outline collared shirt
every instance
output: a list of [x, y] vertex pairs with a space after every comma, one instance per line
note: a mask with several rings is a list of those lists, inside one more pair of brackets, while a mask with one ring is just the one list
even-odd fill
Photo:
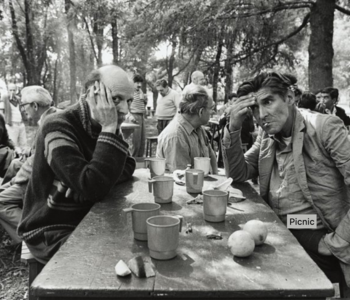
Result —
[[178, 114], [161, 133], [158, 138], [157, 157], [166, 158], [166, 168], [172, 172], [178, 169], [186, 169], [188, 163], [194, 166], [194, 157], [210, 157], [212, 169], [216, 172], [217, 167], [215, 155], [210, 145], [209, 140], [205, 131], [202, 127], [196, 129], [180, 114]]
[[[276, 154], [271, 176], [268, 198], [269, 204], [285, 225], [287, 222], [287, 214], [311, 214], [316, 215], [316, 212], [310, 203], [306, 200], [298, 183], [297, 177], [294, 165], [294, 161], [292, 149], [292, 137], [286, 138], [282, 137], [282, 141], [275, 136], [270, 137], [276, 142]], [[317, 215], [317, 229], [323, 228], [323, 224]]]

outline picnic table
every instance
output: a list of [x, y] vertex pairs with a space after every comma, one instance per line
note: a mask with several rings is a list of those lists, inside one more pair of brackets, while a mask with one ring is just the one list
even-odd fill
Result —
[[[180, 235], [179, 246], [177, 250], [178, 255], [173, 260], [161, 261], [149, 258], [147, 242], [136, 241], [133, 236], [130, 216], [126, 216], [122, 210], [138, 202], [154, 202], [154, 196], [148, 190], [149, 169], [137, 169], [131, 181], [116, 186], [102, 202], [96, 203], [68, 240], [49, 262], [33, 283], [30, 292], [37, 300], [58, 299], [91, 299], [156, 298], [186, 299], [190, 298], [273, 299], [323, 299], [334, 295], [333, 285], [306, 253], [297, 241], [249, 183], [234, 184], [233, 186], [241, 190], [246, 198], [243, 202], [234, 203], [233, 208], [228, 207], [225, 222], [217, 223], [206, 222], [203, 217], [203, 206], [199, 204], [187, 205], [186, 201], [194, 197], [186, 192], [186, 187], [175, 184], [172, 204], [162, 204], [161, 214], [180, 215], [184, 216], [184, 223], [192, 223], [192, 233], [185, 233], [185, 225]], [[239, 229], [244, 223], [252, 219], [259, 219], [267, 225], [269, 233], [264, 244], [256, 247], [252, 255], [247, 258], [233, 257], [227, 245], [228, 238], [232, 232]], [[149, 259], [154, 268], [156, 277], [138, 278], [133, 274], [124, 278], [116, 276], [114, 268], [117, 262], [122, 259], [127, 262], [132, 258], [140, 255]], [[205, 179], [204, 188], [224, 181], [226, 176], [210, 175]], [[222, 233], [223, 239], [219, 240], [206, 239], [206, 233], [213, 229]]]

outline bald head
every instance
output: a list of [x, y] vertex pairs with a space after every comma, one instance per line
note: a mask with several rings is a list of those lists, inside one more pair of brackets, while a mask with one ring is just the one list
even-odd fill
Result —
[[133, 98], [134, 89], [133, 84], [130, 80], [126, 72], [121, 68], [117, 66], [113, 65], [107, 65], [93, 71], [89, 74], [86, 81], [85, 86], [87, 92], [91, 86], [92, 87], [96, 81], [101, 82], [111, 91], [112, 98], [118, 98], [119, 103], [116, 107], [118, 112], [118, 122], [122, 122], [125, 118], [122, 116], [128, 113], [128, 109], [127, 100], [128, 100]]
[[191, 79], [194, 84], [201, 85], [205, 85], [205, 81], [204, 74], [200, 71], [194, 71], [191, 76]]
[[101, 78], [100, 78], [104, 85], [110, 89], [112, 93], [112, 96], [123, 96], [126, 100], [133, 97], [134, 89], [133, 84], [130, 80], [126, 72], [121, 68], [117, 66], [112, 65], [108, 65], [102, 67], [98, 69]]

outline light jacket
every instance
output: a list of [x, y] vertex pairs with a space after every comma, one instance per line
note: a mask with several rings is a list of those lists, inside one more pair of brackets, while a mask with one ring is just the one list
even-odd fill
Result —
[[[350, 286], [350, 189], [350, 142], [347, 129], [345, 128], [342, 120], [334, 116], [321, 114], [302, 109], [296, 109], [292, 139], [292, 147], [295, 169], [299, 186], [305, 198], [313, 207], [329, 232], [324, 239], [330, 251], [339, 259], [348, 286]], [[244, 154], [241, 149], [240, 135], [239, 131], [231, 133], [225, 132], [226, 136], [230, 135], [230, 140], [223, 139], [223, 154], [226, 173], [228, 177], [232, 177], [234, 181], [239, 182], [245, 181], [259, 175], [260, 189], [260, 194], [267, 202], [271, 174], [276, 154], [276, 143], [267, 133], [260, 129], [257, 139], [251, 149]], [[226, 126], [225, 131], [229, 131]]]

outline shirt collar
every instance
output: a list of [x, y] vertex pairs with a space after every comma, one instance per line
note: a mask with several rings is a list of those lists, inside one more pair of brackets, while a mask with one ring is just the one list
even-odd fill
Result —
[[183, 126], [186, 131], [188, 135], [192, 134], [193, 130], [194, 131], [196, 132], [195, 128], [180, 114], [178, 114], [178, 122]]

